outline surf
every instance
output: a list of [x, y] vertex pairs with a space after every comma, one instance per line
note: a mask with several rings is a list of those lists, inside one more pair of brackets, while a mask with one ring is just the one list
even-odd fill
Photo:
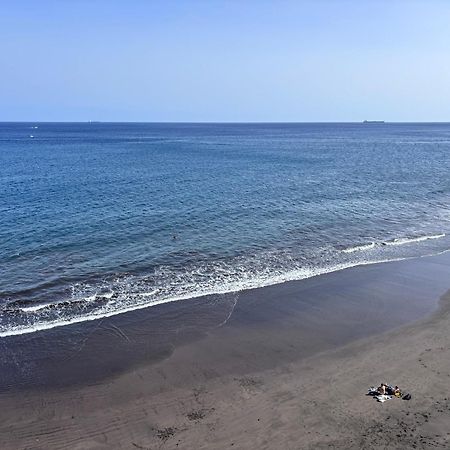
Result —
[[[383, 254], [389, 247], [381, 245], [377, 245], [373, 243], [350, 247], [352, 251], [343, 252], [351, 259], [326, 265], [308, 267], [294, 261], [283, 261], [282, 255], [266, 254], [263, 258], [266, 262], [261, 266], [251, 267], [251, 263], [243, 259], [235, 261], [233, 265], [215, 262], [209, 265], [186, 267], [184, 272], [176, 271], [163, 267], [156, 271], [150, 281], [149, 276], [131, 276], [119, 278], [106, 289], [103, 283], [100, 287], [79, 285], [74, 291], [73, 297], [56, 302], [33, 305], [21, 305], [15, 308], [13, 303], [8, 305], [10, 322], [0, 324], [0, 337], [5, 337], [31, 333], [74, 324], [106, 318], [133, 311], [168, 303], [213, 295], [221, 295], [240, 292], [244, 290], [261, 288], [292, 281], [297, 281], [359, 266], [396, 261], [411, 258], [405, 255]], [[412, 244], [419, 244], [427, 240], [445, 237], [445, 233], [411, 238], [401, 238], [401, 242], [407, 241]], [[367, 257], [354, 259], [353, 255], [364, 254], [374, 250], [379, 252]], [[260, 259], [260, 255], [253, 258], [253, 264]], [[160, 282], [159, 286], [150, 285], [156, 281]], [[3, 314], [8, 314], [4, 308]]]
[[411, 244], [423, 242], [430, 240], [441, 239], [446, 237], [446, 233], [439, 233], [441, 234], [424, 235], [409, 237], [395, 238], [391, 240], [359, 244], [342, 249], [342, 252], [345, 253], [364, 252], [375, 248], [375, 247], [388, 246], [398, 246]]

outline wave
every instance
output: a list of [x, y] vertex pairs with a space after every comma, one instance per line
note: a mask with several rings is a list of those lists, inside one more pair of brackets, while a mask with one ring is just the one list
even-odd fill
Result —
[[399, 253], [396, 246], [445, 237], [445, 233], [361, 244], [338, 251], [322, 249], [310, 257], [319, 265], [309, 264], [301, 254], [297, 257], [285, 251], [274, 251], [238, 257], [228, 261], [213, 261], [192, 263], [182, 269], [168, 266], [160, 266], [150, 274], [140, 275], [123, 275], [91, 285], [86, 283], [73, 286], [72, 296], [61, 301], [32, 304], [20, 301], [7, 304], [0, 312], [0, 337], [19, 335], [105, 318], [161, 304], [211, 295], [226, 294], [304, 279], [357, 266], [407, 259], [416, 255], [403, 251]]
[[356, 246], [343, 249], [342, 252], [345, 253], [351, 253], [360, 251], [364, 251], [369, 250], [375, 247], [376, 243], [374, 242], [370, 242], [372, 243], [364, 244], [356, 245]]
[[79, 304], [87, 304], [95, 302], [97, 305], [101, 302], [105, 302], [114, 297], [115, 293], [113, 292], [104, 294], [94, 294], [89, 296], [82, 299], [71, 299], [59, 301], [58, 302], [46, 303], [28, 306], [18, 306], [16, 309], [14, 303], [8, 305], [9, 312], [10, 311], [16, 312], [19, 311], [27, 313], [33, 313], [41, 310], [62, 309], [63, 307], [72, 306]]
[[[392, 260], [366, 261], [355, 263], [340, 264], [332, 267], [325, 267], [321, 269], [311, 270], [293, 270], [283, 274], [279, 274], [269, 279], [259, 279], [245, 276], [241, 281], [237, 281], [209, 290], [199, 290], [196, 292], [190, 292], [176, 296], [158, 299], [150, 302], [141, 303], [133, 302], [132, 303], [122, 302], [121, 307], [117, 307], [110, 304], [105, 308], [86, 314], [65, 318], [61, 318], [59, 313], [57, 318], [20, 326], [12, 326], [6, 330], [0, 331], [0, 337], [14, 336], [52, 329], [59, 327], [106, 318], [158, 305], [184, 300], [207, 296], [228, 294], [250, 289], [254, 289], [279, 284], [286, 282], [300, 280], [338, 271], [357, 266], [374, 264], [385, 262], [402, 260], [407, 258], [397, 258]], [[52, 304], [51, 309], [63, 306], [80, 304], [87, 299], [81, 299], [83, 300], [67, 301]], [[155, 291], [137, 293], [135, 296], [144, 298], [153, 295]]]
[[396, 246], [408, 244], [421, 242], [429, 240], [444, 238], [447, 235], [443, 233], [442, 234], [430, 235], [426, 235], [415, 237], [398, 238], [391, 241], [389, 241], [383, 242], [383, 245], [392, 246]]
[[52, 306], [52, 304], [48, 303], [44, 304], [38, 304], [38, 305], [22, 307], [18, 308], [20, 310], [24, 312], [35, 312]]
[[376, 248], [374, 247], [389, 246], [398, 246], [422, 242], [429, 240], [444, 238], [446, 236], [445, 232], [440, 234], [428, 235], [424, 235], [413, 237], [394, 238], [393, 240], [374, 242], [359, 244], [340, 250], [344, 253], [350, 253], [367, 251]]

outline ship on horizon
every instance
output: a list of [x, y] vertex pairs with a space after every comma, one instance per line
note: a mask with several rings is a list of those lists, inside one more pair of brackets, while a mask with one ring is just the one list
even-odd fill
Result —
[[363, 123], [366, 124], [381, 123], [385, 123], [385, 121], [383, 120], [364, 120]]

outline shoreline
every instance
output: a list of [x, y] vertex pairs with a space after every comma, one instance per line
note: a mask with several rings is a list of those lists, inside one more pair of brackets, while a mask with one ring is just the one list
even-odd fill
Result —
[[[224, 290], [215, 290], [198, 293], [192, 293], [177, 297], [166, 299], [158, 300], [152, 303], [142, 304], [137, 304], [127, 307], [122, 310], [115, 310], [98, 314], [85, 315], [53, 323], [43, 323], [36, 325], [31, 329], [14, 329], [6, 331], [0, 331], [0, 338], [6, 338], [28, 334], [44, 332], [55, 328], [68, 327], [75, 325], [81, 325], [85, 323], [102, 320], [144, 309], [181, 301], [187, 301], [217, 295], [238, 295], [244, 292], [276, 286], [286, 283], [299, 282], [305, 280], [359, 267], [405, 261], [423, 258], [430, 258], [442, 255], [450, 252], [450, 248], [433, 253], [416, 256], [412, 256], [394, 257], [390, 259], [371, 260], [365, 261], [346, 262], [330, 267], [323, 268], [316, 271], [310, 269], [309, 275], [297, 276], [293, 276], [289, 274], [297, 271], [288, 272], [271, 279], [262, 281], [260, 284], [253, 286], [251, 284], [244, 287], [229, 288]], [[21, 312], [33, 312], [53, 305], [51, 303], [41, 305], [20, 307]], [[444, 237], [447, 235], [443, 233], [442, 234], [423, 236], [409, 240], [412, 242], [430, 240]], [[366, 245], [357, 245], [341, 251], [345, 253], [352, 253], [362, 247], [366, 247]], [[74, 304], [85, 300], [73, 300]], [[142, 293], [141, 296], [146, 296], [150, 293]], [[70, 300], [64, 300], [60, 303], [70, 302]], [[371, 245], [378, 245], [373, 241]]]
[[[304, 357], [321, 350], [333, 348], [359, 338], [380, 333], [419, 319], [433, 312], [437, 307], [437, 300], [449, 286], [443, 277], [436, 277], [435, 273], [440, 261], [444, 262], [440, 270], [446, 271], [450, 260], [450, 251], [436, 255], [355, 266], [313, 277], [227, 294], [198, 297], [178, 302], [171, 302], [110, 317], [23, 335], [0, 338], [0, 348], [4, 355], [1, 362], [0, 392], [7, 389], [50, 388], [110, 379], [136, 367], [166, 359], [180, 346], [205, 339], [237, 341], [251, 329], [258, 328], [258, 333], [267, 334], [270, 328], [289, 325], [289, 330], [285, 333], [286, 345], [293, 339], [298, 341], [290, 358]], [[409, 285], [410, 295], [407, 309], [403, 309], [404, 297], [403, 284], [406, 279]], [[388, 317], [378, 321], [368, 318], [368, 314], [376, 316], [382, 313]], [[20, 370], [22, 361], [30, 368], [24, 375]], [[390, 284], [390, 289], [384, 289], [376, 280]], [[366, 292], [374, 282], [377, 289], [373, 292]], [[87, 373], [80, 373], [79, 365], [86, 367]], [[422, 280], [417, 278], [417, 272], [423, 272]], [[60, 367], [60, 361], [65, 361], [66, 369]], [[365, 321], [362, 325], [355, 324], [359, 320]], [[254, 336], [252, 344], [259, 344]], [[309, 345], [301, 345], [303, 338]], [[348, 318], [342, 317], [344, 311]]]
[[[448, 418], [450, 406], [444, 386], [450, 382], [450, 358], [443, 358], [449, 351], [450, 271], [450, 254], [358, 267], [313, 278], [241, 293], [238, 297], [213, 298], [206, 302], [176, 302], [144, 316], [135, 314], [90, 330], [71, 330], [72, 347], [55, 349], [56, 339], [69, 338], [65, 332], [47, 336], [52, 351], [33, 356], [35, 364], [27, 367], [33, 376], [25, 383], [14, 377], [15, 386], [5, 384], [4, 370], [0, 434], [4, 439], [3, 448], [81, 448], [85, 449], [122, 448], [228, 448], [232, 445], [241, 448], [309, 448], [390, 448], [378, 426], [388, 416], [401, 428], [419, 411], [424, 410], [430, 420], [411, 424], [412, 437], [404, 430], [389, 437], [401, 445], [421, 447], [420, 434], [433, 424], [433, 446], [447, 445], [446, 429], [438, 422]], [[413, 392], [413, 401], [394, 400], [380, 406], [363, 395], [368, 387], [383, 380]], [[33, 352], [44, 342], [39, 339], [24, 339], [16, 345], [32, 344]], [[415, 370], [422, 377], [431, 366], [433, 370], [425, 381], [416, 379]], [[57, 384], [57, 376], [66, 376], [73, 382]], [[102, 376], [88, 377], [90, 369]], [[55, 360], [64, 361], [65, 367], [55, 365]], [[117, 357], [108, 360], [113, 348]]]

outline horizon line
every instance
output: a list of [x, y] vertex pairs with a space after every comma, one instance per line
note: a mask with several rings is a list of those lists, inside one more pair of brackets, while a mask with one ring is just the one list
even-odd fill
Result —
[[92, 120], [83, 121], [79, 120], [63, 120], [59, 121], [43, 120], [0, 120], [0, 123], [56, 123], [67, 124], [71, 123], [84, 124], [237, 124], [319, 124], [372, 124], [376, 125], [391, 124], [450, 124], [450, 121], [387, 121], [375, 119], [364, 119], [359, 121], [122, 121], [116, 120], [112, 121]]

